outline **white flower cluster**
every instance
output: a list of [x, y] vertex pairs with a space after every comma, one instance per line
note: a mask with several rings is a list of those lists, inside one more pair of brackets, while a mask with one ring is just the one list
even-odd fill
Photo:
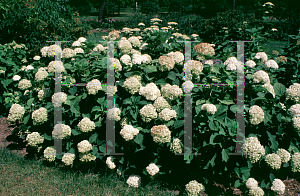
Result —
[[48, 71], [48, 73], [53, 73], [57, 70], [60, 70], [62, 74], [65, 70], [65, 69], [63, 65], [63, 62], [59, 61], [51, 61], [48, 65], [47, 67]]
[[99, 44], [92, 49], [94, 50], [92, 51], [101, 52], [105, 50], [103, 46], [104, 45]]
[[252, 196], [264, 196], [264, 192], [262, 188], [258, 187], [257, 188], [251, 189], [250, 188], [249, 195]]
[[43, 101], [45, 97], [46, 98], [50, 93], [49, 88], [45, 88], [47, 89], [39, 90], [38, 95], [38, 99], [41, 101]]
[[[59, 53], [63, 52], [62, 51], [60, 46], [54, 44], [54, 45], [49, 46], [47, 49], [47, 47], [43, 47], [46, 48], [44, 50], [43, 49], [42, 47], [41, 53], [43, 54], [41, 55], [44, 56], [43, 53], [45, 50], [48, 56], [49, 57], [53, 57]], [[43, 50], [43, 51], [42, 53], [42, 51]]]
[[261, 107], [257, 106], [258, 105], [254, 105], [252, 106], [251, 106], [249, 111], [250, 115], [250, 120], [251, 124], [256, 125], [257, 125], [262, 122], [263, 122], [264, 118], [264, 112]]
[[102, 87], [100, 81], [98, 79], [94, 79], [88, 83], [86, 87], [88, 91], [88, 94], [96, 95], [98, 91], [102, 89]]
[[180, 143], [182, 141], [178, 138], [175, 138], [171, 144], [170, 146], [170, 150], [174, 153], [176, 154], [177, 153], [182, 153], [182, 147]]
[[215, 55], [215, 51], [213, 47], [212, 48], [211, 44], [207, 43], [202, 43], [195, 45], [193, 49], [195, 50], [199, 58], [197, 59], [201, 59], [205, 57], [202, 56], [206, 55], [204, 56], [211, 56]]
[[207, 112], [207, 113], [211, 114], [215, 114], [215, 113], [217, 110], [216, 106], [213, 104], [203, 104], [201, 108], [201, 110], [206, 110]]
[[171, 109], [171, 107], [169, 103], [162, 97], [158, 97], [154, 102], [153, 106], [156, 108], [157, 112], [161, 112], [163, 109], [167, 108]]
[[132, 66], [131, 57], [127, 54], [123, 54], [125, 55], [122, 55], [121, 59], [120, 57], [121, 62], [125, 64], [125, 65], [129, 65]]
[[192, 60], [188, 60], [184, 65], [184, 70], [185, 74], [186, 72], [190, 73], [189, 72], [194, 75], [194, 76], [199, 77], [200, 74], [203, 70], [203, 65], [200, 61]]
[[292, 168], [292, 172], [300, 172], [300, 153], [298, 152], [296, 152], [293, 156], [292, 154], [291, 162]]
[[260, 70], [253, 74], [254, 79], [252, 80], [256, 83], [260, 83], [261, 82], [266, 83], [270, 83], [270, 79], [268, 73], [264, 72], [266, 71]]
[[142, 85], [141, 82], [141, 76], [135, 75], [134, 76], [130, 76], [128, 79], [127, 77], [123, 85], [123, 86], [129, 93], [133, 95], [134, 94], [139, 91]]
[[183, 64], [184, 59], [184, 55], [179, 51], [175, 51], [177, 52], [171, 52], [166, 55], [170, 57], [174, 60], [175, 63], [179, 64]]
[[73, 49], [69, 48], [65, 48], [62, 52], [62, 58], [71, 58], [76, 55], [76, 53]]
[[58, 107], [62, 106], [62, 103], [66, 103], [67, 101], [67, 94], [63, 92], [57, 92], [59, 93], [54, 93], [52, 96], [52, 102], [54, 106], [54, 107]]
[[110, 96], [114, 96], [114, 95], [117, 91], [117, 87], [116, 86], [108, 85], [106, 89], [106, 93], [108, 97]]
[[78, 41], [83, 45], [85, 44], [81, 43], [86, 41], [86, 38], [84, 37], [79, 37], [77, 41]]
[[175, 61], [174, 61], [172, 57], [164, 56], [160, 56], [158, 60], [160, 65], [159, 69], [162, 71], [169, 71], [174, 68]]
[[152, 82], [152, 83], [147, 84], [145, 87], [141, 87], [139, 91], [139, 94], [143, 96], [148, 100], [152, 100], [153, 101], [157, 99], [157, 98], [161, 96], [161, 92], [160, 91], [156, 85], [156, 84]]
[[289, 99], [293, 100], [298, 103], [300, 103], [300, 85], [299, 83], [295, 83], [289, 87], [286, 91], [286, 94], [287, 100]]
[[269, 83], [264, 83], [266, 84], [262, 85], [262, 87], [266, 88], [273, 96], [275, 99], [275, 94], [274, 87]]
[[134, 187], [138, 188], [141, 184], [141, 177], [137, 175], [132, 175], [127, 179], [127, 183], [130, 187]]
[[44, 70], [40, 70], [42, 71], [38, 71], [35, 75], [35, 80], [37, 81], [41, 81], [45, 79], [46, 77], [47, 79], [48, 73], [48, 72]]
[[79, 156], [80, 159], [78, 159], [82, 162], [87, 162], [94, 161], [96, 158], [96, 156], [91, 154], [92, 153], [80, 153]]
[[269, 60], [265, 63], [265, 67], [267, 68], [271, 68], [278, 69], [279, 67], [277, 63], [275, 63], [277, 62], [273, 60]]
[[153, 126], [151, 129], [151, 136], [153, 137], [153, 141], [157, 143], [166, 143], [171, 141], [171, 132], [168, 128], [167, 126], [163, 125], [159, 125], [157, 126]]
[[248, 67], [252, 68], [256, 66], [256, 64], [253, 60], [250, 60], [246, 61], [245, 65]]
[[9, 112], [9, 113], [7, 120], [11, 123], [13, 124], [17, 121], [15, 120], [21, 120], [23, 117], [25, 113], [25, 111], [24, 107], [20, 106], [22, 105], [17, 104], [13, 104], [10, 109]]
[[243, 144], [242, 148], [246, 156], [246, 158], [249, 158], [251, 162], [251, 163], [255, 163], [260, 160], [261, 157], [265, 155], [265, 150], [263, 146], [260, 143], [257, 137], [250, 137], [246, 139], [244, 144]]
[[257, 59], [262, 59], [260, 60], [264, 63], [265, 62], [267, 62], [268, 58], [267, 54], [264, 52], [260, 52], [256, 53], [256, 54], [254, 58]]
[[41, 135], [37, 132], [33, 132], [29, 134], [28, 134], [26, 138], [26, 140], [28, 143], [28, 145], [35, 147], [37, 147], [37, 145], [42, 143], [44, 142], [44, 138], [43, 136], [39, 136]]
[[19, 82], [18, 87], [19, 89], [24, 90], [28, 89], [28, 88], [32, 87], [32, 85], [30, 81], [26, 79], [23, 79]]
[[69, 153], [65, 153], [62, 158], [62, 162], [66, 165], [72, 165], [74, 160], [75, 160], [75, 154]]
[[144, 108], [140, 109], [140, 113], [141, 117], [144, 122], [150, 122], [152, 120], [157, 118], [158, 116], [157, 111], [156, 113], [156, 109], [152, 104], [148, 104], [144, 106], [142, 107]]
[[114, 162], [113, 161], [112, 157], [110, 156], [111, 157], [107, 157], [106, 162], [107, 166], [111, 169], [117, 168], [116, 167], [116, 166]]
[[26, 66], [28, 67], [23, 66], [21, 69], [23, 72], [25, 70], [27, 73], [29, 70], [33, 70], [35, 68], [31, 65]]
[[274, 179], [274, 182], [273, 180], [271, 190], [275, 192], [280, 195], [284, 194], [285, 190], [285, 184], [279, 179]]
[[268, 165], [273, 169], [276, 169], [277, 170], [281, 168], [281, 160], [280, 156], [274, 153], [270, 154], [269, 154], [265, 156], [265, 160]]
[[213, 66], [214, 63], [213, 60], [207, 60], [203, 63], [211, 66]]
[[287, 150], [281, 148], [277, 150], [276, 154], [280, 156], [282, 164], [283, 163], [287, 163], [290, 159], [291, 155], [290, 154]]
[[298, 130], [300, 133], [300, 116], [296, 116], [292, 118], [294, 128]]
[[33, 123], [34, 125], [41, 124], [42, 124], [48, 120], [47, 117], [47, 109], [43, 107], [39, 108], [39, 109], [34, 111], [32, 114]]
[[121, 53], [125, 54], [129, 54], [132, 48], [132, 43], [131, 45], [130, 41], [126, 40], [120, 40], [118, 44], [119, 50], [120, 48]]
[[171, 110], [168, 108], [163, 109], [160, 113], [159, 112], [158, 118], [163, 121], [167, 121], [171, 120], [171, 119], [176, 117], [177, 115], [176, 111], [175, 110]]
[[186, 189], [187, 192], [189, 196], [194, 196], [199, 195], [199, 194], [203, 189], [204, 191], [204, 187], [203, 184], [199, 183], [195, 180], [191, 181], [189, 183], [185, 185]]
[[91, 149], [92, 151], [92, 144], [90, 144], [88, 140], [85, 140], [81, 141], [81, 142], [77, 144], [78, 150], [80, 153], [85, 153], [90, 151]]
[[74, 51], [75, 54], [82, 53], [83, 55], [84, 51], [82, 48], [75, 48]]
[[152, 176], [153, 176], [159, 172], [159, 167], [153, 163], [149, 164], [146, 168], [147, 172]]
[[49, 48], [48, 46], [41, 48], [40, 53], [41, 51], [42, 56], [45, 57], [47, 56], [47, 52]]
[[126, 124], [120, 132], [121, 135], [125, 140], [126, 141], [132, 140], [134, 137], [135, 136], [139, 134], [139, 130], [138, 129], [133, 127], [132, 125], [128, 125]]
[[118, 108], [111, 108], [113, 109], [109, 109], [107, 113], [107, 116], [109, 120], [113, 120], [118, 121], [122, 118], [119, 116], [121, 114], [121, 110]]
[[89, 117], [85, 117], [77, 124], [79, 125], [77, 125], [80, 131], [85, 132], [89, 132], [94, 130], [95, 128], [95, 123], [88, 118]]
[[55, 139], [63, 139], [67, 137], [67, 136], [71, 136], [71, 130], [70, 126], [60, 123], [58, 124], [56, 124], [53, 129], [52, 133], [52, 137]]
[[172, 85], [172, 86], [169, 84], [165, 84], [167, 85], [164, 85], [161, 89], [162, 96], [166, 98], [166, 99], [173, 100], [177, 98], [181, 97], [181, 96], [183, 93], [182, 89], [180, 89], [180, 87], [176, 85]]
[[12, 81], [18, 81], [22, 78], [18, 75], [14, 75], [12, 79], [14, 80]]
[[119, 60], [115, 58], [110, 58], [110, 60], [113, 64], [116, 71], [121, 71], [122, 69], [122, 68], [121, 64]]
[[140, 47], [141, 50], [145, 50], [148, 49], [147, 45], [149, 44], [147, 43], [143, 43]]
[[81, 42], [77, 40], [78, 41], [74, 41], [72, 44], [73, 47], [81, 46]]
[[52, 147], [47, 147], [44, 151], [44, 156], [47, 161], [51, 162], [55, 161], [56, 155], [56, 150]]
[[114, 30], [110, 32], [109, 33], [108, 37], [112, 40], [116, 40], [116, 39], [120, 38], [119, 33], [119, 31], [115, 30]]
[[248, 180], [246, 182], [246, 187], [249, 189], [254, 189], [258, 187], [258, 182], [253, 178], [248, 178]]
[[142, 55], [137, 53], [133, 53], [135, 54], [132, 54], [132, 62], [134, 65], [138, 65], [142, 64], [143, 58], [142, 60]]
[[142, 55], [141, 54], [141, 52], [137, 50], [133, 49], [131, 49], [130, 54], [133, 54], [131, 55], [136, 54]]
[[186, 93], [186, 94], [191, 92], [194, 87], [194, 84], [190, 81], [185, 81], [182, 85], [183, 88], [185, 93]]
[[226, 70], [237, 70], [238, 64], [240, 63], [237, 59], [236, 57], [229, 57], [224, 63], [224, 65], [227, 65]]
[[132, 45], [134, 47], [140, 47], [141, 43], [139, 39], [140, 38], [134, 37], [136, 36], [132, 36], [128, 38], [128, 40]]
[[294, 104], [296, 105], [292, 105], [289, 110], [289, 111], [293, 117], [300, 116], [300, 104]]

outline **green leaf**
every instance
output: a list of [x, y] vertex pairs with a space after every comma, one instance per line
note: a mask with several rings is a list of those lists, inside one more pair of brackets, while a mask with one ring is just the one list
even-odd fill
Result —
[[175, 121], [173, 120], [168, 121], [165, 125], [165, 126], [169, 127], [173, 125]]
[[172, 71], [170, 73], [169, 71], [168, 78], [171, 79], [173, 82], [176, 78], [176, 73]]
[[294, 153], [299, 152], [299, 151], [295, 144], [291, 141], [290, 140], [290, 145], [288, 150], [289, 152], [293, 152]]
[[154, 83], [157, 85], [163, 85], [167, 84], [166, 80], [164, 79], [160, 79]]
[[142, 145], [144, 137], [143, 135], [139, 133], [134, 139], [134, 142], [140, 145]]
[[209, 128], [212, 130], [217, 131], [218, 129], [219, 128], [215, 125], [213, 120], [212, 119], [209, 123]]
[[143, 105], [147, 105], [148, 104], [147, 101], [140, 101], [136, 104]]
[[183, 120], [177, 120], [176, 122], [175, 120], [174, 127], [176, 129], [183, 126], [185, 121]]
[[45, 133], [44, 132], [43, 136], [45, 140], [51, 141], [52, 139], [52, 137], [48, 135]]
[[272, 86], [274, 87], [275, 95], [281, 96], [285, 94], [286, 90], [286, 88], [283, 84], [279, 83], [276, 83]]
[[81, 113], [72, 105], [71, 105], [70, 109], [72, 113], [79, 114]]
[[231, 100], [218, 100], [223, 104], [227, 105], [231, 105], [236, 104]]
[[217, 155], [217, 153], [215, 153], [215, 154], [210, 161], [209, 160], [207, 164], [204, 168], [204, 169], [208, 169], [208, 168], [210, 164], [213, 168], [215, 164], [215, 159]]
[[77, 87], [76, 86], [74, 86], [72, 87], [67, 91], [72, 95], [75, 96], [77, 91]]
[[98, 135], [98, 133], [94, 133], [94, 134], [90, 136], [89, 141], [89, 143], [93, 143], [96, 142]]
[[[106, 147], [100, 146], [99, 147], [100, 152], [105, 153], [106, 153]], [[106, 144], [105, 143], [105, 145], [106, 145]]]
[[92, 146], [92, 154], [95, 155], [98, 153], [98, 148], [96, 146]]
[[234, 185], [236, 189], [237, 188], [240, 187], [242, 185], [239, 180], [236, 180]]
[[247, 172], [243, 173], [242, 178], [244, 182], [246, 182], [250, 176], [250, 168], [248, 172], [247, 170]]
[[71, 129], [73, 130], [71, 131], [74, 136], [80, 135], [81, 133], [81, 132], [75, 129]]
[[223, 161], [227, 162], [229, 158], [228, 154], [228, 150], [223, 149], [222, 152], [222, 161]]
[[221, 115], [222, 114], [228, 110], [228, 106], [223, 105], [219, 105], [218, 109], [217, 107], [217, 113], [216, 111], [215, 116]]
[[128, 98], [124, 100], [123, 104], [126, 104], [131, 105], [132, 103], [131, 99], [129, 98]]
[[32, 104], [34, 100], [34, 98], [30, 98], [27, 102], [27, 105], [29, 108]]
[[96, 111], [101, 111], [101, 110], [100, 106], [94, 106], [91, 111], [91, 112]]
[[22, 122], [26, 125], [28, 122], [30, 118], [30, 114], [28, 114], [28, 115], [24, 117]]
[[106, 104], [105, 97], [101, 97], [103, 98], [98, 98], [97, 100], [97, 104], [98, 102], [101, 106], [102, 105]]
[[145, 69], [146, 74], [147, 73], [150, 73], [157, 72], [157, 67], [155, 66], [147, 66]]
[[75, 154], [75, 149], [73, 148], [71, 148], [68, 152], [72, 154]]
[[272, 173], [270, 173], [269, 177], [271, 182], [273, 182], [275, 178], [275, 175]]
[[197, 106], [201, 104], [205, 103], [205, 100], [197, 100], [196, 103]]

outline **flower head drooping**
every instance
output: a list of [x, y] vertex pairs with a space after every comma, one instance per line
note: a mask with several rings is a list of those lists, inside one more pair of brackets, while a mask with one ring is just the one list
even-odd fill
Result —
[[278, 69], [279, 67], [277, 63], [275, 63], [277, 62], [273, 60], [269, 60], [265, 63], [265, 67], [267, 68], [271, 68]]
[[125, 140], [126, 141], [132, 140], [134, 137], [135, 136], [139, 134], [139, 130], [136, 128], [135, 128], [131, 125], [129, 125], [125, 124], [123, 128], [120, 132], [121, 135]]
[[268, 73], [264, 72], [266, 71], [260, 70], [258, 71], [257, 72], [253, 74], [254, 79], [252, 80], [256, 83], [260, 83], [261, 82], [265, 84], [266, 83], [270, 83], [270, 79]]
[[267, 84], [262, 85], [262, 87], [266, 88], [273, 96], [275, 99], [275, 92], [273, 86], [269, 83], [265, 83]]
[[151, 136], [153, 137], [153, 141], [157, 143], [166, 143], [171, 141], [171, 132], [168, 128], [167, 126], [163, 125], [159, 125], [157, 126], [153, 126], [151, 129]]
[[265, 155], [265, 150], [263, 146], [262, 146], [257, 138], [258, 137], [250, 137], [245, 140], [245, 142], [242, 147], [244, 154], [245, 152], [246, 158], [250, 158], [251, 163], [256, 163], [261, 157]]
[[252, 60], [248, 60], [245, 64], [246, 66], [252, 68], [256, 66], [256, 63]]
[[261, 59], [262, 63], [263, 63], [267, 62], [268, 58], [267, 54], [264, 52], [258, 52], [255, 56], [254, 58], [257, 59]]
[[203, 192], [204, 188], [203, 184], [199, 183], [195, 180], [194, 180], [192, 181], [191, 181], [187, 184], [185, 185], [186, 189], [187, 192], [189, 196], [193, 196], [198, 195], [202, 190]]

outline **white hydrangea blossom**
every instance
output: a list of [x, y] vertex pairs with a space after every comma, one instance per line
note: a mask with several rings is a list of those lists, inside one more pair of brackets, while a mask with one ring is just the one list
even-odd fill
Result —
[[294, 155], [293, 154], [291, 158], [292, 172], [300, 172], [300, 153], [298, 152], [297, 151]]
[[82, 45], [82, 42], [85, 42], [86, 40], [86, 38], [84, 37], [79, 37], [77, 41], [79, 41]]
[[204, 64], [208, 64], [207, 65], [213, 66], [214, 62], [211, 60], [207, 60], [207, 62], [206, 60]]
[[98, 91], [102, 89], [102, 87], [100, 81], [98, 79], [94, 79], [88, 83], [86, 87], [88, 91], [88, 94], [96, 95]]
[[77, 144], [78, 150], [80, 153], [85, 153], [90, 151], [91, 149], [92, 151], [92, 144], [90, 144], [88, 140], [85, 140], [81, 141], [81, 142]]
[[201, 108], [201, 110], [206, 110], [207, 112], [207, 113], [211, 114], [215, 114], [215, 113], [217, 110], [216, 106], [213, 104], [203, 104]]
[[77, 46], [81, 46], [81, 42], [77, 41], [75, 41], [72, 43], [73, 44], [71, 45], [76, 47]]
[[139, 94], [143, 96], [148, 100], [152, 100], [153, 101], [159, 97], [161, 96], [161, 92], [160, 91], [156, 85], [156, 84], [152, 82], [152, 83], [147, 84], [145, 87], [141, 87], [139, 91]]
[[256, 83], [260, 83], [261, 82], [266, 83], [270, 83], [270, 79], [268, 73], [264, 72], [266, 71], [260, 70], [253, 74], [254, 79], [252, 80]]
[[275, 63], [277, 62], [273, 60], [269, 60], [265, 63], [265, 67], [267, 68], [271, 68], [278, 69], [279, 67], [277, 63]]
[[255, 56], [254, 58], [257, 59], [261, 59], [261, 60], [263, 63], [267, 61], [268, 59], [268, 57], [266, 53], [264, 52], [258, 52]]
[[151, 129], [151, 136], [153, 137], [153, 141], [157, 143], [166, 143], [171, 141], [171, 132], [167, 126], [163, 125], [159, 125], [157, 126], [153, 126]]
[[248, 60], [245, 64], [247, 65], [245, 66], [252, 68], [256, 66], [256, 63], [252, 60]]
[[295, 127], [298, 131], [299, 133], [300, 131], [300, 116], [296, 116], [292, 118], [294, 129]]
[[112, 108], [108, 110], [107, 115], [108, 119], [111, 120], [119, 121], [121, 119], [119, 115], [121, 114], [121, 110], [118, 108]]
[[18, 81], [22, 78], [18, 75], [14, 75], [12, 79], [14, 80], [12, 81]]
[[275, 92], [273, 86], [269, 83], [265, 83], [267, 84], [262, 85], [262, 87], [266, 88], [273, 96], [275, 99]]
[[300, 104], [294, 104], [296, 105], [292, 105], [289, 110], [289, 111], [293, 117], [300, 116]]
[[146, 64], [150, 64], [152, 61], [152, 57], [151, 56], [147, 54], [143, 54], [142, 56], [141, 54], [141, 62]]
[[132, 175], [127, 179], [127, 183], [130, 187], [134, 187], [138, 188], [141, 184], [141, 177], [137, 175]]
[[132, 44], [133, 47], [140, 47], [141, 44], [139, 39], [137, 37], [133, 36], [132, 35], [129, 39], [128, 37], [128, 41]]
[[19, 82], [18, 87], [19, 89], [24, 90], [28, 89], [28, 88], [32, 87], [32, 85], [30, 81], [26, 79], [23, 79]]
[[189, 72], [198, 78], [199, 76], [200, 78], [200, 74], [203, 70], [203, 65], [200, 61], [192, 60], [188, 60], [184, 65], [184, 71], [185, 73], [189, 73]]
[[186, 189], [187, 192], [189, 196], [195, 196], [199, 194], [203, 189], [204, 191], [204, 187], [203, 184], [199, 183], [195, 180], [194, 180], [192, 181], [191, 181], [187, 184], [185, 185]]
[[161, 112], [163, 109], [167, 108], [171, 109], [171, 107], [169, 103], [162, 97], [158, 97], [155, 101], [153, 105], [155, 107], [157, 111], [157, 112]]
[[144, 108], [140, 109], [140, 113], [141, 117], [144, 122], [150, 122], [152, 120], [157, 118], [158, 116], [157, 111], [156, 113], [156, 109], [152, 104], [148, 104], [144, 106], [142, 107]]
[[142, 55], [140, 51], [133, 49], [131, 49], [130, 53], [131, 55], [136, 54]]
[[281, 160], [280, 156], [274, 153], [270, 154], [269, 154], [265, 156], [265, 160], [268, 165], [273, 169], [276, 169], [277, 170], [281, 168]]
[[82, 162], [88, 162], [96, 160], [96, 156], [91, 154], [92, 153], [80, 153], [79, 156], [80, 159], [78, 159]]
[[161, 89], [162, 96], [167, 99], [172, 100], [173, 100], [182, 96], [183, 95], [183, 91], [182, 90], [179, 86], [175, 85], [165, 84], [167, 85], [164, 85]]
[[271, 190], [277, 193], [278, 194], [284, 194], [285, 190], [285, 184], [279, 179], [274, 179], [274, 182], [273, 180]]
[[120, 40], [118, 44], [119, 49], [120, 49], [123, 54], [129, 54], [132, 48], [132, 43], [131, 45], [130, 41], [126, 40]]
[[25, 69], [26, 72], [30, 70], [33, 70], [35, 68], [31, 65], [28, 65]]
[[76, 55], [75, 51], [73, 49], [69, 48], [65, 48], [62, 52], [62, 58], [71, 58], [75, 55]]
[[16, 104], [12, 104], [11, 109], [10, 107], [9, 114], [7, 120], [12, 124], [14, 124], [16, 120], [21, 120], [23, 117], [25, 113], [25, 111], [24, 107], [20, 106], [22, 105]]
[[[53, 44], [55, 45], [48, 46], [50, 47], [47, 49], [47, 53], [48, 57], [54, 57], [56, 53], [57, 56], [57, 54], [62, 52], [61, 47], [57, 45]], [[43, 55], [43, 52], [42, 53]]]
[[39, 109], [34, 111], [32, 114], [33, 123], [34, 125], [41, 124], [42, 124], [48, 120], [47, 117], [47, 109], [43, 107], [39, 108]]
[[114, 95], [117, 91], [117, 87], [116, 86], [108, 85], [106, 89], [106, 93], [108, 97], [110, 96], [114, 96]]
[[28, 134], [26, 138], [26, 140], [28, 143], [28, 145], [35, 147], [39, 146], [38, 145], [38, 144], [42, 144], [44, 141], [44, 137], [42, 136], [37, 132], [33, 132], [29, 134]]
[[94, 130], [95, 128], [95, 123], [88, 118], [89, 117], [85, 117], [77, 124], [79, 125], [77, 125], [80, 131], [85, 132], [89, 132]]
[[122, 55], [121, 59], [120, 57], [121, 62], [125, 64], [125, 65], [129, 65], [132, 66], [131, 57], [127, 54], [123, 54], [125, 55]]
[[49, 47], [46, 46], [46, 47], [41, 48], [40, 53], [41, 51], [42, 56], [45, 57], [47, 56]]
[[185, 81], [182, 85], [183, 88], [185, 93], [190, 93], [194, 87], [194, 84], [190, 81]]
[[47, 97], [49, 94], [49, 89], [47, 88], [48, 89], [39, 90], [38, 95], [38, 99], [41, 101], [43, 101], [45, 97]]
[[53, 129], [52, 133], [52, 137], [55, 139], [63, 139], [67, 137], [67, 136], [71, 136], [71, 130], [70, 126], [62, 124], [63, 123], [58, 123], [60, 124], [56, 124]]
[[52, 96], [52, 102], [54, 106], [54, 107], [58, 107], [62, 106], [62, 103], [66, 103], [67, 101], [67, 94], [63, 92], [57, 92], [59, 93], [54, 93]]
[[254, 189], [250, 189], [249, 194], [249, 195], [254, 196], [264, 196], [264, 192], [262, 188], [258, 187]]
[[84, 50], [81, 48], [75, 48], [74, 50], [75, 54], [82, 53], [84, 53]]
[[122, 69], [122, 67], [119, 60], [115, 58], [110, 58], [110, 60], [113, 64], [116, 71], [121, 71]]
[[171, 144], [170, 146], [170, 150], [174, 153], [176, 154], [177, 153], [182, 153], [182, 147], [180, 143], [182, 141], [178, 138], [175, 138]]
[[258, 182], [253, 178], [248, 178], [248, 180], [246, 182], [246, 187], [249, 189], [254, 189], [258, 187]]
[[61, 70], [59, 71], [63, 72], [65, 71], [65, 69], [62, 62], [60, 61], [52, 61], [48, 64], [47, 68], [49, 73], [53, 73], [57, 70]]
[[130, 76], [128, 79], [127, 77], [123, 85], [123, 86], [129, 93], [133, 95], [134, 94], [139, 91], [142, 85], [141, 82], [141, 76], [136, 75], [134, 76]]
[[258, 162], [261, 157], [265, 155], [265, 150], [263, 146], [260, 143], [257, 137], [250, 137], [246, 139], [244, 144], [243, 144], [242, 148], [246, 156], [246, 158], [249, 158], [252, 164]]
[[146, 168], [147, 172], [152, 176], [153, 176], [159, 172], [159, 167], [153, 163], [149, 164]]
[[299, 83], [295, 83], [289, 87], [286, 91], [286, 94], [287, 100], [289, 99], [293, 100], [298, 103], [300, 103], [300, 85]]
[[177, 115], [176, 111], [175, 110], [171, 110], [168, 108], [163, 109], [160, 113], [159, 112], [158, 118], [163, 121], [167, 121], [171, 120], [171, 119], [176, 117]]
[[47, 147], [44, 151], [44, 156], [47, 161], [51, 162], [55, 161], [56, 155], [56, 150], [52, 147]]
[[132, 57], [132, 62], [134, 65], [138, 65], [142, 64], [143, 60], [143, 58], [141, 54], [133, 54]]
[[160, 65], [159, 69], [162, 71], [169, 71], [174, 68], [175, 62], [172, 57], [164, 56], [160, 56], [158, 60]]
[[62, 162], [66, 165], [72, 165], [74, 160], [75, 160], [75, 154], [69, 153], [65, 153], [62, 158]]
[[126, 123], [120, 132], [121, 135], [125, 140], [126, 141], [132, 140], [134, 137], [135, 136], [139, 134], [139, 131], [136, 127], [135, 129], [132, 125], [128, 125]]
[[250, 120], [251, 124], [256, 125], [257, 125], [262, 122], [263, 122], [264, 118], [264, 111], [261, 109], [262, 108], [256, 105], [252, 105], [254, 106], [251, 106], [249, 111], [250, 115]]
[[112, 157], [110, 156], [111, 157], [107, 157], [106, 162], [107, 166], [111, 169], [117, 168], [116, 167], [116, 166], [114, 162], [113, 161]]
[[237, 66], [239, 62], [236, 57], [229, 57], [224, 63], [224, 65], [227, 65], [226, 70], [237, 70]]
[[280, 156], [282, 164], [283, 163], [287, 163], [290, 159], [291, 155], [290, 154], [287, 150], [281, 148], [277, 150], [276, 154]]
[[171, 52], [166, 55], [170, 57], [174, 60], [175, 63], [180, 64], [182, 65], [184, 60], [184, 55], [179, 51], [175, 51], [177, 52]]
[[93, 51], [100, 52], [101, 52], [105, 50], [104, 46], [100, 44], [99, 44], [93, 48]]

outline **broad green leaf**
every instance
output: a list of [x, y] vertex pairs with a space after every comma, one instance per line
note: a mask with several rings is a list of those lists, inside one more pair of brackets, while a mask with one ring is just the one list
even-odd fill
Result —
[[279, 83], [276, 83], [272, 86], [274, 87], [275, 95], [281, 96], [285, 94], [286, 90], [286, 88], [283, 84]]
[[45, 140], [51, 141], [52, 139], [52, 137], [48, 135], [45, 133], [44, 132], [43, 136]]
[[75, 86], [71, 87], [70, 88], [68, 91], [71, 95], [75, 96], [77, 91], [77, 87]]
[[34, 98], [30, 98], [27, 102], [27, 105], [29, 108], [32, 104], [34, 100]]
[[229, 158], [228, 154], [228, 150], [223, 149], [222, 152], [222, 161], [223, 161], [227, 162]]
[[165, 125], [165, 126], [169, 127], [173, 125], [174, 124], [174, 120], [172, 120], [168, 121]]
[[96, 146], [92, 146], [92, 154], [95, 155], [98, 153], [98, 148]]
[[197, 100], [196, 103], [197, 106], [202, 104], [205, 103], [205, 100]]
[[94, 133], [94, 134], [90, 136], [89, 141], [89, 143], [93, 143], [96, 142], [98, 135], [98, 133]]
[[71, 131], [74, 136], [80, 135], [81, 133], [81, 132], [75, 129], [71, 129], [73, 130]]
[[222, 114], [228, 110], [228, 106], [223, 105], [219, 105], [218, 109], [217, 107], [217, 113], [216, 111], [215, 116], [217, 116], [221, 114]]
[[101, 111], [101, 110], [100, 106], [94, 106], [91, 111], [91, 112], [96, 111]]
[[106, 153], [106, 147], [100, 146], [99, 147], [100, 152], [105, 153]]
[[271, 182], [273, 182], [275, 178], [275, 175], [272, 173], [270, 173], [269, 177]]
[[68, 152], [72, 154], [75, 154], [75, 149], [73, 148], [71, 148]]
[[157, 67], [155, 66], [148, 66], [145, 68], [145, 72], [148, 73], [152, 73], [157, 72]]
[[169, 71], [168, 78], [171, 79], [173, 82], [176, 78], [176, 73], [172, 71], [170, 73]]
[[80, 114], [80, 112], [72, 105], [70, 108], [71, 112], [76, 114]]
[[240, 187], [242, 184], [241, 185], [240, 180], [236, 180], [234, 186], [236, 188]]
[[143, 105], [147, 105], [148, 104], [147, 101], [140, 101], [136, 104]]
[[174, 127], [176, 129], [183, 126], [185, 121], [183, 120], [177, 120], [176, 122], [175, 120]]
[[231, 100], [218, 100], [223, 104], [227, 105], [231, 105], [236, 104]]
[[22, 122], [26, 125], [28, 122], [30, 118], [30, 114], [29, 114], [24, 117]]
[[288, 150], [289, 152], [293, 152], [294, 153], [299, 152], [299, 151], [296, 145], [291, 141], [290, 140], [290, 145]]
[[163, 85], [167, 84], [166, 80], [164, 79], [160, 79], [156, 81], [155, 84], [158, 85]]
[[140, 132], [137, 136], [136, 135], [134, 139], [135, 143], [136, 143], [140, 145], [142, 145], [144, 137]]

